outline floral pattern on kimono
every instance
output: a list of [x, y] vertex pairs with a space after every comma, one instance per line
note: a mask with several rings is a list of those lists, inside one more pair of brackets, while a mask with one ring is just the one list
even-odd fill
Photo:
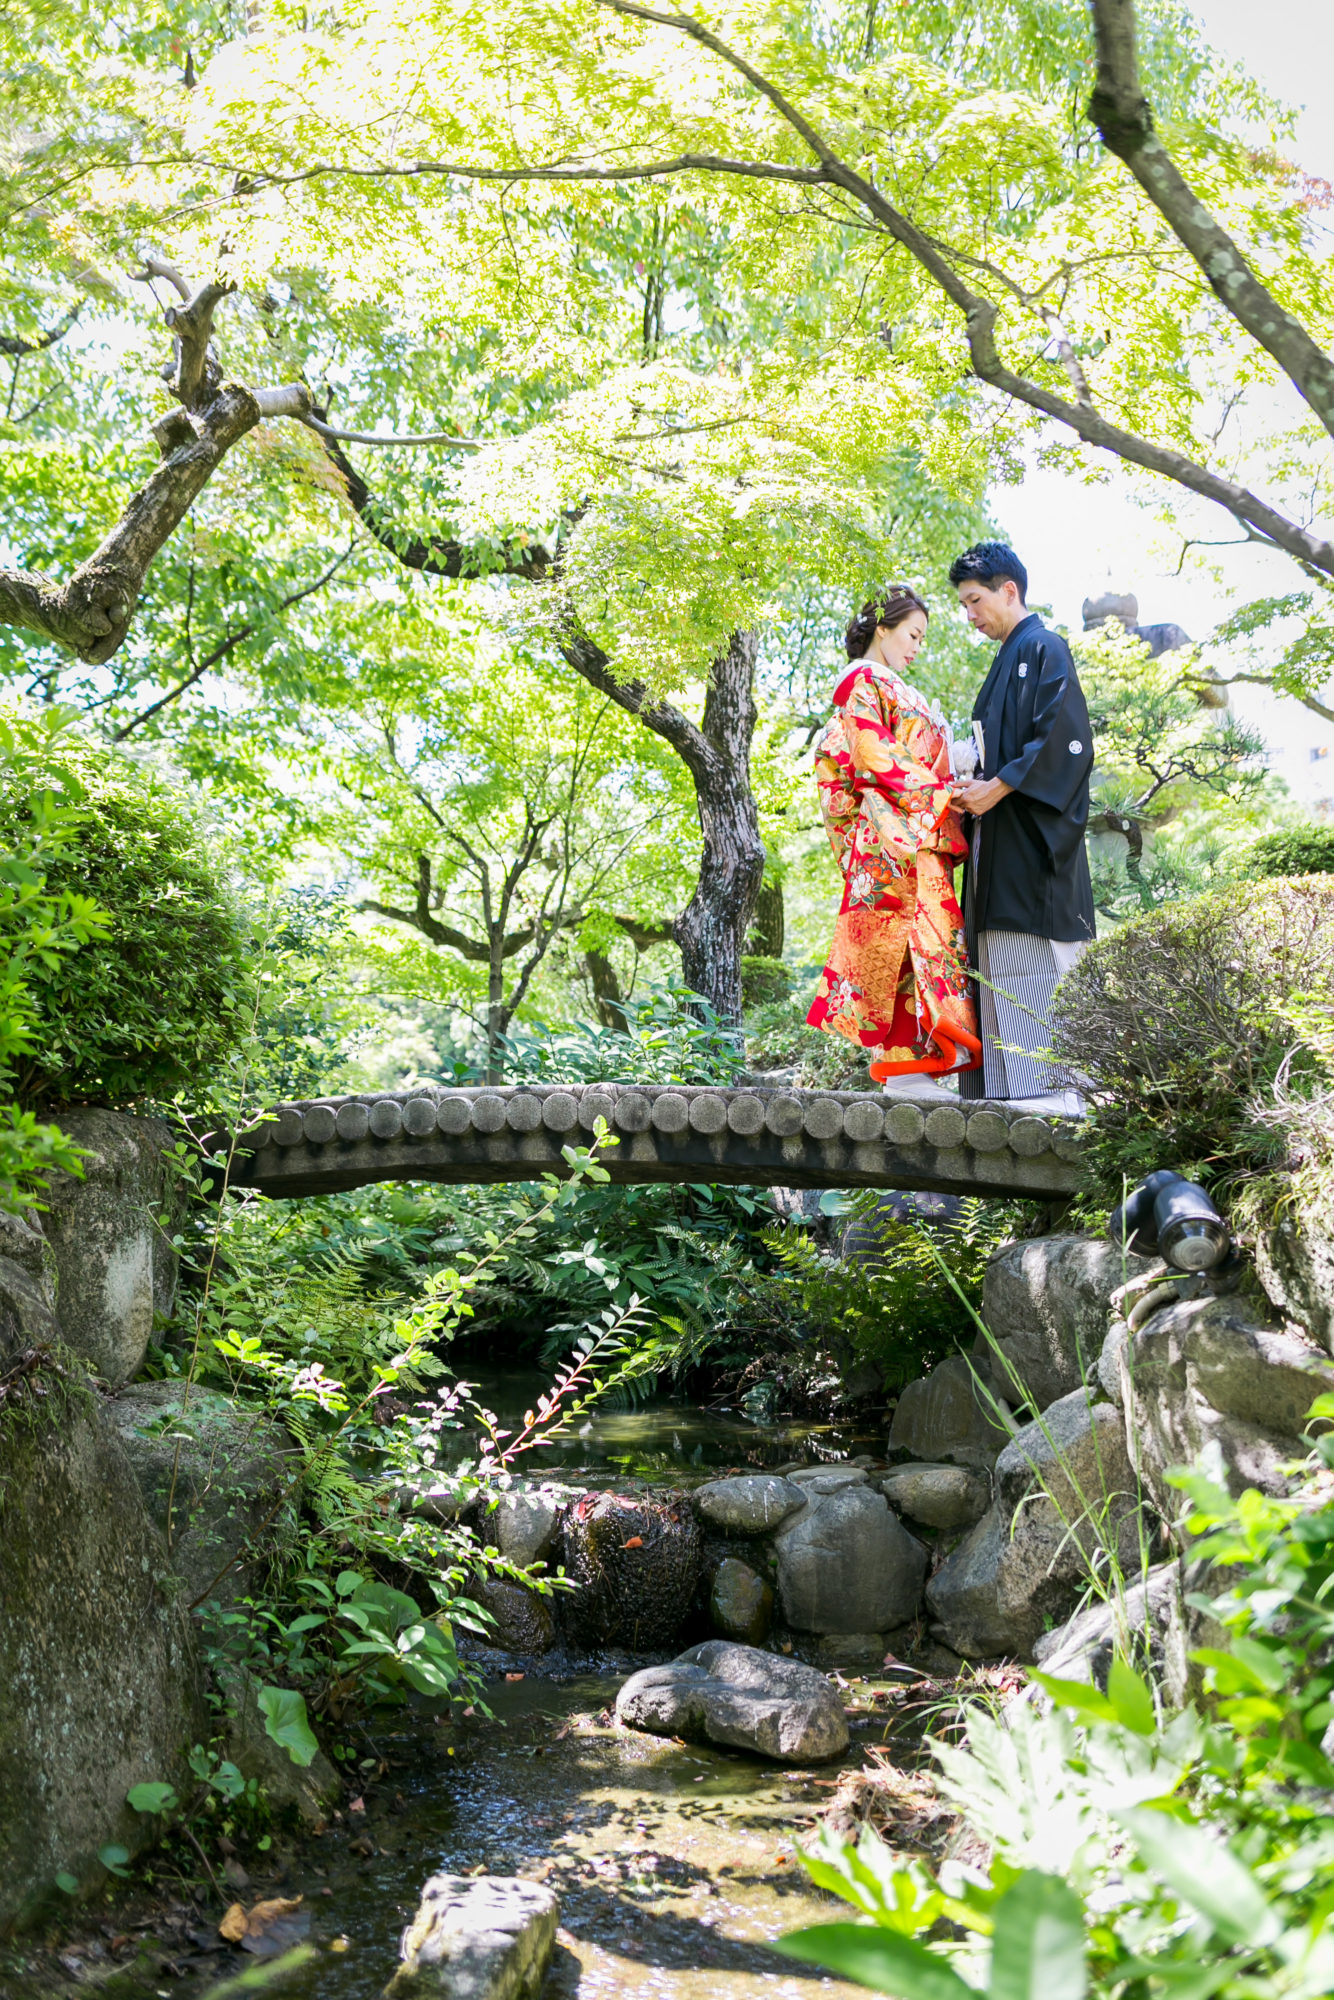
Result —
[[833, 941], [807, 1021], [878, 1052], [870, 1072], [875, 1079], [914, 1073], [938, 1074], [975, 1068], [982, 1057], [976, 1012], [971, 992], [962, 914], [954, 891], [953, 866], [966, 847], [960, 815], [951, 803], [952, 776], [947, 736], [918, 692], [878, 663], [860, 662], [849, 668], [835, 690], [834, 711], [815, 752], [822, 819], [845, 884]]

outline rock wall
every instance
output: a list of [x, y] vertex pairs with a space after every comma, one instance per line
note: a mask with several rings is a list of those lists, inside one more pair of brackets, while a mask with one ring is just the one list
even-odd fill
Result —
[[[89, 1154], [84, 1181], [57, 1177], [44, 1215], [0, 1216], [0, 1635], [0, 1933], [40, 1915], [60, 1877], [86, 1888], [105, 1876], [98, 1851], [112, 1843], [133, 1852], [152, 1836], [152, 1822], [126, 1806], [126, 1790], [142, 1781], [186, 1782], [186, 1753], [212, 1733], [191, 1602], [210, 1591], [225, 1601], [255, 1580], [247, 1563], [252, 1538], [283, 1494], [286, 1456], [281, 1435], [268, 1420], [208, 1391], [169, 1381], [137, 1383], [155, 1321], [173, 1305], [176, 1263], [163, 1222], [171, 1196], [164, 1160], [170, 1136], [164, 1124], [100, 1110], [68, 1114], [61, 1123]], [[243, 1714], [233, 1735], [263, 1776], [267, 1738], [255, 1748]], [[318, 1792], [307, 1777], [305, 1792], [289, 1801], [304, 1812]]]
[[131, 1380], [142, 1367], [157, 1313], [165, 1316], [173, 1307], [177, 1260], [159, 1220], [171, 1195], [163, 1162], [172, 1137], [163, 1121], [92, 1109], [65, 1113], [59, 1122], [70, 1138], [87, 1151], [83, 1180], [54, 1176], [42, 1227], [53, 1251], [57, 1274], [57, 1308], [64, 1341], [98, 1377], [115, 1386]]
[[[1267, 1300], [1247, 1268], [1235, 1263], [1216, 1279], [1188, 1278], [1089, 1237], [1064, 1235], [1012, 1244], [991, 1261], [982, 1302], [987, 1331], [970, 1356], [952, 1356], [903, 1392], [891, 1423], [886, 1463], [797, 1467], [712, 1479], [686, 1495], [701, 1524], [701, 1586], [679, 1636], [707, 1629], [728, 1640], [793, 1649], [826, 1665], [878, 1664], [884, 1653], [917, 1642], [923, 1626], [954, 1656], [1038, 1658], [1070, 1648], [1094, 1671], [1125, 1621], [1115, 1607], [1147, 1587], [1158, 1647], [1181, 1688], [1189, 1683], [1189, 1620], [1172, 1550], [1180, 1497], [1166, 1476], [1173, 1466], [1198, 1463], [1231, 1489], [1285, 1490], [1311, 1401], [1334, 1384], [1334, 1364], [1323, 1347]], [[508, 1494], [495, 1514], [497, 1545], [515, 1561], [544, 1558], [569, 1500], [553, 1491]], [[500, 1642], [523, 1652], [556, 1643], [569, 1611], [510, 1583], [492, 1588]]]
[[143, 1780], [180, 1778], [187, 1749], [207, 1732], [198, 1657], [179, 1582], [171, 1573], [165, 1541], [145, 1510], [135, 1473], [94, 1384], [66, 1339], [56, 1309], [57, 1255], [32, 1222], [8, 1216], [0, 1222], [0, 1367], [10, 1391], [0, 1406], [0, 1930], [9, 1930], [39, 1912], [60, 1873], [83, 1885], [101, 1878], [98, 1849], [112, 1841], [134, 1850], [146, 1824], [124, 1804], [126, 1789]]

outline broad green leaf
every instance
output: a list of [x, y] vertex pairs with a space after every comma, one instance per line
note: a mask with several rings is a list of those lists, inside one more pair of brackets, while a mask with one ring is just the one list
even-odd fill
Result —
[[808, 1927], [776, 1940], [771, 1948], [787, 1956], [819, 1965], [832, 1972], [903, 2000], [975, 2000], [975, 1991], [938, 1954], [912, 1939], [890, 1932], [856, 1924], [838, 1923]]
[[56, 1886], [64, 1893], [68, 1895], [77, 1894], [79, 1887], [78, 1879], [67, 1871], [61, 1870], [55, 1877]]
[[1037, 1871], [1026, 1871], [1006, 1892], [996, 1907], [991, 1959], [990, 2000], [1083, 2000], [1087, 1989], [1083, 1906], [1076, 1892], [1062, 1878]]
[[98, 1849], [98, 1858], [111, 1874], [123, 1878], [126, 1873], [126, 1865], [130, 1859], [129, 1851], [122, 1845], [115, 1843], [108, 1843]]
[[1121, 1719], [1112, 1701], [1092, 1684], [1045, 1675], [1036, 1669], [1030, 1669], [1030, 1678], [1040, 1685], [1057, 1706], [1072, 1709], [1092, 1720], [1103, 1722], [1116, 1722]]
[[264, 1717], [266, 1733], [276, 1743], [286, 1750], [291, 1761], [301, 1767], [309, 1767], [318, 1751], [318, 1743], [310, 1727], [304, 1697], [297, 1691], [264, 1686], [258, 1692], [258, 1705]]
[[1272, 1942], [1282, 1927], [1260, 1884], [1228, 1848], [1199, 1827], [1145, 1808], [1124, 1809], [1112, 1815], [1131, 1837], [1143, 1861], [1178, 1897], [1210, 1922], [1219, 1936], [1230, 1942], [1257, 1945]]
[[1146, 1736], [1153, 1735], [1157, 1728], [1157, 1717], [1151, 1692], [1145, 1681], [1118, 1655], [1113, 1660], [1109, 1669], [1107, 1693], [1119, 1720], [1135, 1733]]
[[176, 1792], [171, 1785], [160, 1781], [142, 1783], [130, 1788], [126, 1795], [126, 1802], [137, 1812], [150, 1814], [173, 1810], [178, 1803]]

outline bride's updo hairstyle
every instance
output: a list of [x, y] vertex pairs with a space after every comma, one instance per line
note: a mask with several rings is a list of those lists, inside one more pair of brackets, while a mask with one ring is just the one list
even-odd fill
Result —
[[906, 619], [916, 610], [929, 617], [928, 608], [919, 595], [908, 585], [889, 585], [864, 605], [848, 626], [845, 637], [848, 660], [863, 660], [878, 628], [891, 629]]

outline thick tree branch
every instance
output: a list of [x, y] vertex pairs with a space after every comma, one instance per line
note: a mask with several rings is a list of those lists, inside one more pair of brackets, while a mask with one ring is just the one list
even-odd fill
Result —
[[1098, 59], [1096, 83], [1089, 102], [1089, 114], [1108, 149], [1123, 162], [1198, 265], [1223, 305], [1276, 361], [1329, 432], [1334, 436], [1334, 363], [1295, 317], [1284, 309], [1254, 271], [1239, 247], [1195, 194], [1158, 136], [1152, 110], [1143, 92], [1138, 67], [1134, 0], [1090, 0]]
[[652, 700], [642, 681], [620, 682], [611, 672], [607, 654], [579, 626], [571, 613], [566, 614], [557, 637], [560, 649], [568, 664], [596, 689], [659, 736], [674, 749], [697, 779], [704, 773], [713, 774], [716, 760], [707, 737], [691, 719], [669, 702]]
[[746, 78], [815, 153], [826, 178], [853, 196], [920, 265], [963, 315], [973, 372], [983, 381], [1075, 431], [1088, 444], [1163, 475], [1221, 505], [1240, 520], [1249, 523], [1305, 566], [1326, 575], [1334, 575], [1334, 543], [1301, 527], [1236, 482], [1224, 478], [1185, 456], [1110, 424], [1088, 405], [1063, 399], [1005, 366], [996, 341], [997, 306], [968, 285], [938, 245], [885, 198], [875, 185], [840, 159], [825, 139], [772, 82], [692, 15], [661, 13], [634, 0], [598, 0], [611, 11], [666, 26], [702, 44]]
[[68, 583], [59, 585], [37, 572], [0, 570], [0, 622], [29, 631], [72, 650], [84, 661], [97, 665], [111, 658], [122, 644], [149, 565], [235, 443], [261, 419], [254, 393], [236, 383], [223, 383], [208, 404], [192, 416], [189, 441], [178, 442], [144, 485], [131, 496], [119, 521], [92, 556], [75, 570]]
[[19, 360], [49, 348], [61, 340], [74, 324], [81, 308], [76, 306], [69, 310], [63, 319], [53, 328], [31, 335], [0, 335], [0, 355]]
[[[487, 573], [487, 568], [467, 546], [449, 536], [410, 534], [394, 526], [358, 471], [342, 450], [335, 433], [324, 423], [328, 411], [315, 405], [315, 413], [321, 421], [320, 440], [326, 456], [340, 476], [348, 504], [374, 539], [405, 567], [429, 574], [455, 579]], [[517, 575], [531, 581], [541, 581], [551, 569], [551, 558], [544, 546], [505, 542], [498, 562], [491, 566], [499, 573]]]

